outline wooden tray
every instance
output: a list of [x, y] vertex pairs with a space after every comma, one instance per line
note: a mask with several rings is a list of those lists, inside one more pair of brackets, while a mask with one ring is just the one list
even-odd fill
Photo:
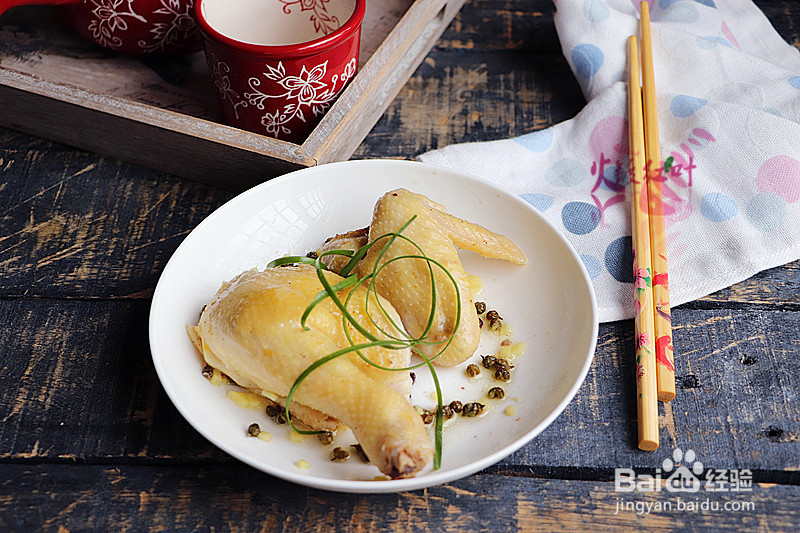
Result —
[[349, 158], [447, 27], [466, 0], [379, 0], [369, 2], [363, 27], [359, 72], [302, 146], [222, 125], [214, 91], [202, 52], [181, 57], [137, 59], [118, 55], [82, 41], [63, 27], [54, 9], [45, 7], [17, 8], [0, 17], [0, 125], [231, 190], [242, 190], [280, 174], [300, 168]]

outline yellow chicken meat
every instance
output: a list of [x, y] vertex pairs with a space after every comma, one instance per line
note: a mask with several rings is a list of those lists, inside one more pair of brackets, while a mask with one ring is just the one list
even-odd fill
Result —
[[[323, 288], [313, 266], [297, 265], [245, 272], [223, 286], [202, 313], [198, 324], [190, 332], [207, 363], [227, 374], [238, 384], [254, 391], [286, 397], [297, 377], [315, 361], [350, 345], [345, 335], [340, 309], [328, 298], [316, 306], [307, 319], [308, 330], [303, 329], [300, 319], [307, 306]], [[374, 368], [353, 352], [324, 363], [309, 374], [296, 391], [292, 401], [330, 416], [350, 427], [370, 460], [384, 473], [393, 478], [410, 477], [423, 469], [433, 457], [433, 446], [420, 416], [408, 401], [410, 378], [408, 371], [394, 372]], [[370, 308], [366, 310], [367, 292], [365, 288], [359, 286], [338, 292], [343, 302], [350, 290], [356, 291], [347, 309], [377, 338], [387, 338], [378, 328], [402, 336], [378, 309], [374, 294], [370, 295]], [[392, 368], [404, 368], [410, 364], [410, 350], [373, 347], [363, 350], [363, 354], [379, 365]], [[383, 307], [398, 325], [400, 320], [390, 303], [383, 301]], [[343, 278], [328, 271], [326, 277], [332, 286]], [[354, 329], [352, 333], [355, 343], [366, 342]], [[368, 312], [378, 326], [365, 319]]]

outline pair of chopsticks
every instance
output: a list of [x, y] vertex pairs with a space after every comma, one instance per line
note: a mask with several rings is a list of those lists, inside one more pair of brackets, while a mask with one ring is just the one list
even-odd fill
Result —
[[634, 34], [627, 40], [629, 81], [628, 90], [629, 140], [631, 177], [631, 220], [634, 261], [634, 289], [635, 307], [637, 404], [638, 426], [638, 448], [651, 451], [659, 447], [658, 400], [669, 401], [675, 397], [675, 383], [672, 347], [663, 199], [663, 170], [660, 154], [651, 39], [649, 4], [641, 1], [640, 27], [641, 57], [640, 63], [639, 40]]

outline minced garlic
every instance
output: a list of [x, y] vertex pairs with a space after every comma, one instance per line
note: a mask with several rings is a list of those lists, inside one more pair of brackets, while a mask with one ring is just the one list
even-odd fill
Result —
[[479, 295], [483, 291], [484, 287], [483, 281], [479, 276], [473, 275], [469, 275], [468, 279], [471, 292], [472, 296], [475, 297]]
[[254, 393], [243, 391], [232, 391], [227, 391], [227, 397], [229, 398], [238, 406], [245, 409], [264, 409], [266, 406], [266, 400], [262, 397]]
[[506, 337], [510, 337], [513, 333], [513, 328], [510, 323], [505, 322], [504, 321], [502, 325], [497, 333], [500, 336]]
[[218, 386], [230, 384], [230, 382], [223, 373], [216, 369], [212, 369], [211, 375], [208, 381], [213, 385]]
[[526, 350], [526, 346], [525, 342], [518, 342], [505, 346], [501, 346], [498, 353], [497, 357], [512, 360], [517, 357], [523, 354]]

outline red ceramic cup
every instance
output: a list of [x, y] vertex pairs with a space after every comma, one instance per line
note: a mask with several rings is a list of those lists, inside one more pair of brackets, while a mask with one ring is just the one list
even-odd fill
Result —
[[196, 19], [204, 40], [206, 56], [213, 81], [217, 89], [223, 118], [227, 124], [243, 129], [300, 144], [314, 128], [357, 70], [361, 27], [367, 0], [197, 0], [195, 7]]
[[193, 14], [193, 0], [0, 0], [0, 14], [13, 7], [24, 5], [60, 5], [65, 20], [72, 29], [87, 39], [99, 45], [122, 53], [137, 55], [156, 54], [173, 54], [198, 51], [201, 45]]

